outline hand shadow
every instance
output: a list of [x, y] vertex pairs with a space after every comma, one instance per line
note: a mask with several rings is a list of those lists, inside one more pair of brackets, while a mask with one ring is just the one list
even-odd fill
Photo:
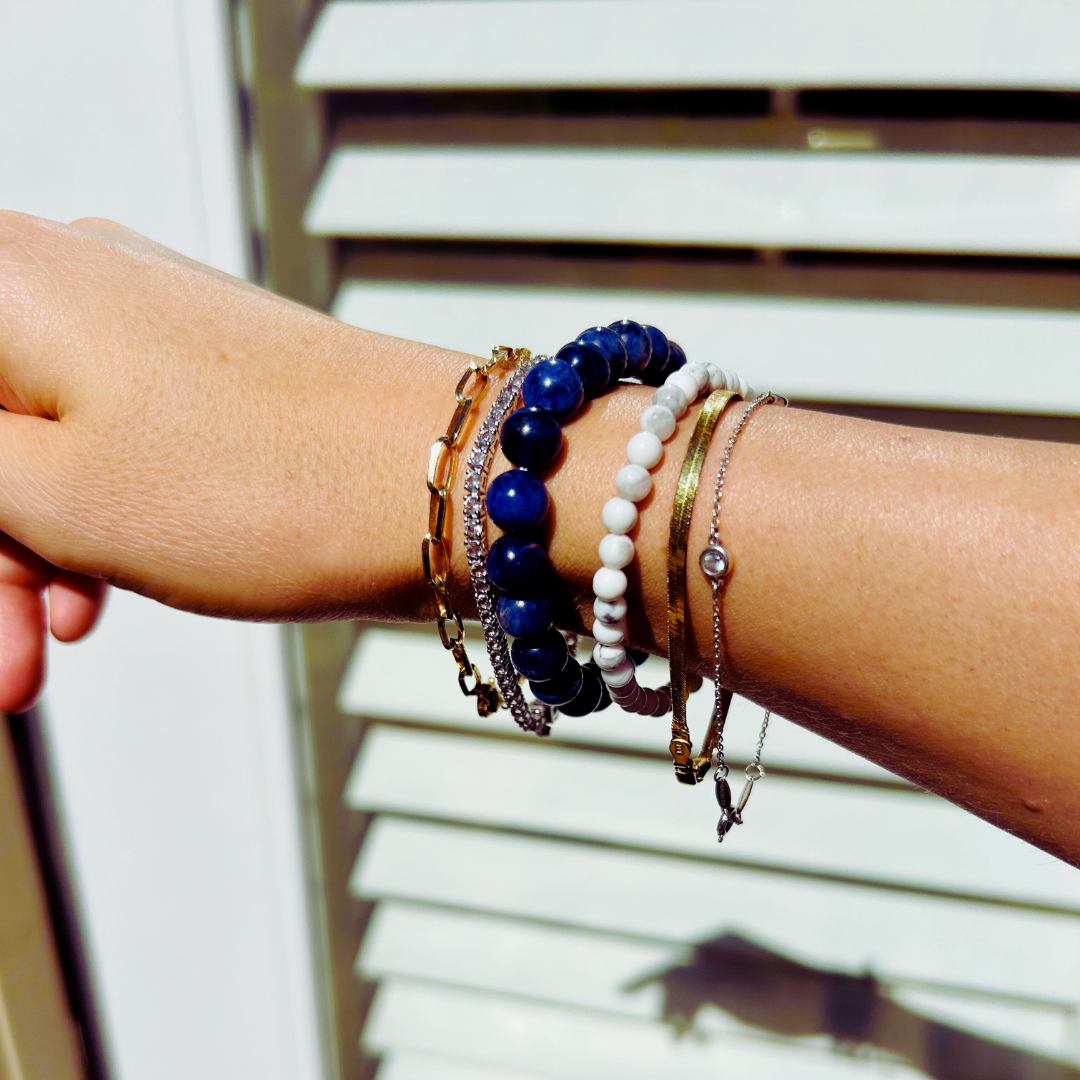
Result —
[[695, 947], [689, 962], [641, 978], [626, 989], [659, 983], [664, 993], [663, 1019], [682, 1035], [692, 1030], [699, 1011], [710, 1004], [746, 1023], [777, 1035], [792, 1037], [830, 1035], [840, 1049], [852, 1050], [861, 1045], [871, 1045], [898, 1057], [937, 1080], [1080, 1080], [1079, 1068], [926, 1018], [892, 1001], [872, 975], [856, 976], [810, 967], [735, 934], [725, 934]]

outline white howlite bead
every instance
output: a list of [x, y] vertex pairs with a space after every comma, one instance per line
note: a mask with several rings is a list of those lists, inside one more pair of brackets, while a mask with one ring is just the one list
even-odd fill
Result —
[[593, 659], [602, 671], [614, 670], [628, 662], [625, 649], [622, 645], [608, 645], [597, 643], [593, 651]]
[[599, 542], [599, 557], [604, 567], [620, 570], [626, 566], [633, 560], [635, 548], [632, 540], [627, 535], [609, 533]]
[[602, 512], [602, 522], [610, 533], [619, 534], [627, 533], [636, 525], [638, 518], [638, 511], [633, 502], [616, 496], [605, 503]]
[[694, 402], [698, 395], [698, 387], [696, 378], [681, 368], [669, 375], [665, 381], [666, 386], [675, 386], [682, 390], [688, 402]]
[[606, 685], [613, 687], [619, 687], [627, 685], [630, 681], [635, 679], [635, 669], [633, 663], [627, 659], [620, 665], [610, 669], [601, 668], [601, 677]]
[[750, 400], [752, 396], [752, 391], [749, 385], [744, 379], [740, 377], [738, 383], [739, 391], [742, 397], [746, 400]]
[[709, 374], [709, 385], [712, 392], [725, 388], [726, 385], [723, 372], [719, 367], [708, 362], [705, 366]]
[[681, 370], [693, 377], [697, 383], [699, 393], [703, 390], [709, 382], [709, 373], [703, 364], [693, 363], [684, 366]]
[[680, 418], [686, 411], [688, 407], [688, 402], [685, 394], [679, 387], [671, 385], [663, 385], [656, 390], [653, 397], [653, 404], [669, 408], [675, 418]]
[[657, 435], [651, 432], [639, 431], [628, 441], [626, 452], [628, 462], [639, 465], [647, 469], [651, 469], [659, 463], [663, 455], [663, 447], [661, 441]]
[[615, 486], [620, 496], [633, 502], [639, 502], [647, 496], [652, 488], [652, 479], [648, 470], [639, 465], [629, 464], [619, 470], [615, 479]]
[[609, 624], [618, 622], [625, 618], [628, 609], [625, 599], [621, 598], [614, 601], [607, 601], [598, 598], [594, 600], [593, 611], [596, 619]]
[[593, 591], [595, 596], [605, 600], [614, 601], [623, 596], [627, 587], [627, 579], [623, 570], [606, 567], [601, 567], [595, 573], [593, 579]]
[[655, 433], [663, 442], [668, 440], [675, 433], [677, 425], [674, 413], [667, 406], [657, 405], [651, 405], [643, 411], [640, 421], [641, 430]]
[[624, 640], [626, 633], [626, 626], [625, 621], [610, 624], [595, 620], [593, 626], [592, 636], [599, 643], [606, 645], [618, 645]]
[[737, 391], [739, 384], [739, 377], [736, 373], [724, 368], [723, 373], [725, 380], [726, 388], [733, 391]]

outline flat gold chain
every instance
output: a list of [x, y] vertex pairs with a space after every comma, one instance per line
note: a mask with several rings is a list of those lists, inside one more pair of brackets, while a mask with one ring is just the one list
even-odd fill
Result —
[[722, 413], [730, 401], [741, 395], [729, 390], [717, 390], [707, 398], [697, 421], [685, 455], [674, 499], [669, 534], [667, 569], [668, 604], [668, 653], [670, 672], [672, 715], [672, 738], [669, 746], [678, 781], [694, 785], [703, 778], [709, 767], [708, 756], [693, 757], [693, 749], [686, 718], [687, 681], [686, 660], [686, 561], [690, 524], [701, 473], [713, 434]]
[[422, 564], [426, 580], [435, 592], [438, 609], [438, 632], [444, 648], [451, 652], [458, 668], [458, 682], [463, 694], [477, 698], [477, 712], [481, 717], [492, 715], [501, 705], [500, 695], [493, 682], [484, 682], [466, 652], [462, 618], [452, 602], [447, 586], [450, 561], [450, 547], [445, 535], [450, 497], [456, 477], [460, 450], [466, 440], [471, 419], [489, 389], [492, 372], [498, 369], [509, 370], [531, 357], [529, 350], [496, 345], [489, 360], [475, 359], [464, 372], [455, 389], [456, 406], [446, 432], [431, 445], [426, 483], [430, 494], [428, 530], [422, 541]]

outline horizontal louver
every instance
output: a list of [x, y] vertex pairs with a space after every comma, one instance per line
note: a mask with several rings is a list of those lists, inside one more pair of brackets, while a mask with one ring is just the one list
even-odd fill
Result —
[[298, 80], [311, 88], [414, 87], [832, 86], [1003, 87], [1073, 89], [1080, 87], [1080, 10], [1065, 0], [910, 0], [902, 5], [865, 3], [858, 0], [585, 0], [426, 0], [336, 0], [325, 8], [298, 66]]

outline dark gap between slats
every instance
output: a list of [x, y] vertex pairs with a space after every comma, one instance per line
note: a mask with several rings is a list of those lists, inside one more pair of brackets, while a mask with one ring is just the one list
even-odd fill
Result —
[[647, 90], [491, 90], [487, 91], [331, 91], [324, 96], [331, 145], [486, 145], [662, 148], [667, 149], [830, 150], [1043, 156], [1080, 156], [1080, 95], [1042, 91], [842, 90], [776, 91], [764, 89]]

